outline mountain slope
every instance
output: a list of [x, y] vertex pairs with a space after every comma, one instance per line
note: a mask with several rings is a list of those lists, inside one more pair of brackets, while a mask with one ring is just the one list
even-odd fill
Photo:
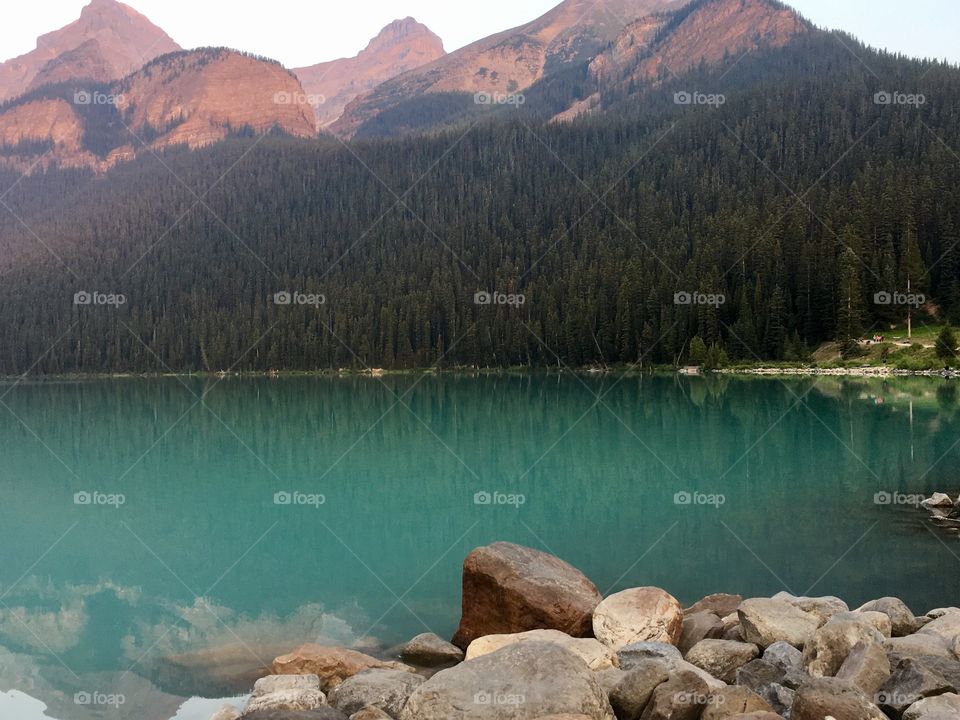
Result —
[[356, 57], [340, 59], [294, 70], [316, 111], [319, 125], [324, 128], [339, 118], [347, 104], [359, 95], [387, 80], [443, 57], [446, 53], [441, 39], [426, 27], [411, 17], [395, 21], [387, 26]]
[[163, 31], [129, 6], [112, 0], [93, 0], [82, 11], [78, 20], [60, 29], [39, 37], [35, 50], [0, 64], [0, 102], [17, 96], [44, 83], [57, 82], [78, 78], [104, 82], [118, 80], [159, 55], [179, 50], [180, 46]]
[[299, 137], [312, 137], [316, 130], [312, 109], [296, 100], [304, 95], [298, 80], [279, 64], [228, 50], [209, 48], [163, 55], [122, 80], [110, 84], [64, 83], [42, 87], [0, 107], [0, 162], [25, 169], [40, 161], [40, 166], [88, 167], [103, 171], [144, 151], [144, 144], [155, 150], [178, 144], [198, 148], [226, 138], [229, 134], [243, 131], [259, 134], [275, 129]]
[[343, 115], [330, 129], [338, 135], [351, 137], [361, 125], [382, 112], [412, 98], [430, 93], [452, 92], [509, 94], [525, 90], [557, 67], [584, 58], [589, 59], [616, 37], [629, 22], [646, 15], [683, 6], [688, 0], [610, 0], [598, 3], [594, 0], [566, 0], [551, 11], [527, 24], [478, 41], [429, 64], [388, 81], [350, 103]]

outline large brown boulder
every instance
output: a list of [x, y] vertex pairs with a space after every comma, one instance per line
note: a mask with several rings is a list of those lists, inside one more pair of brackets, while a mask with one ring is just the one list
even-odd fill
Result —
[[272, 663], [273, 675], [299, 675], [312, 674], [318, 676], [322, 691], [327, 692], [345, 680], [365, 670], [376, 668], [383, 669], [398, 669], [412, 671], [409, 667], [397, 662], [386, 662], [362, 653], [350, 649], [324, 646], [313, 644], [304, 644], [290, 653], [276, 658]]
[[833, 678], [817, 678], [802, 686], [797, 692], [791, 712], [791, 720], [824, 720], [828, 715], [838, 720], [888, 720], [886, 715], [852, 684]]
[[594, 584], [577, 569], [556, 557], [531, 548], [504, 542], [498, 542], [474, 550], [465, 559], [463, 567], [462, 613], [459, 627], [453, 639], [454, 644], [465, 650], [474, 639], [487, 635], [514, 633], [537, 629], [556, 629], [575, 637], [591, 636], [593, 611], [602, 599]]
[[679, 602], [664, 590], [654, 587], [642, 587], [623, 590], [604, 599], [596, 608], [593, 615], [593, 629], [596, 636], [603, 643], [617, 650], [631, 644], [642, 642], [678, 643], [682, 634], [683, 612]]

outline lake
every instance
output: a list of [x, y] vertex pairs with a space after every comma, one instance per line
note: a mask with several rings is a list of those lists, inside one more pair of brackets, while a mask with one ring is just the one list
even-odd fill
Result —
[[584, 571], [603, 593], [638, 585], [661, 585], [686, 605], [709, 593], [839, 595], [852, 606], [885, 594], [900, 596], [917, 612], [958, 603], [960, 543], [907, 503], [911, 494], [959, 490], [957, 387], [945, 381], [911, 378], [888, 380], [644, 376], [587, 377], [539, 374], [362, 378], [179, 378], [6, 383], [0, 394], [0, 718], [208, 718], [212, 707], [183, 701], [193, 695], [221, 697], [240, 690], [230, 679], [298, 642], [319, 641], [382, 651], [428, 629], [449, 638], [458, 623], [460, 564], [470, 549], [499, 539], [552, 551]]

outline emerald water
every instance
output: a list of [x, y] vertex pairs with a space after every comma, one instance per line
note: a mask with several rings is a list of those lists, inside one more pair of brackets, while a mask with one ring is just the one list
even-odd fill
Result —
[[537, 376], [132, 380], [25, 383], [0, 385], [0, 718], [207, 718], [212, 708], [183, 702], [189, 696], [222, 697], [250, 685], [243, 673], [299, 642], [317, 641], [382, 651], [422, 631], [451, 636], [458, 618], [460, 564], [470, 548], [503, 539], [547, 550], [583, 569], [604, 593], [636, 585], [661, 585], [687, 604], [710, 592], [835, 594], [854, 605], [885, 594], [902, 597], [916, 612], [958, 603], [959, 544], [954, 536], [933, 528], [904, 495], [960, 489], [957, 467], [959, 428], [956, 385], [922, 378], [884, 381], [644, 377], [612, 378]]

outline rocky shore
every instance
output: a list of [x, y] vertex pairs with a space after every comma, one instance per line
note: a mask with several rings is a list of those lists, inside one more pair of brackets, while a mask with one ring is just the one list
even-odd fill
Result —
[[796, 597], [782, 592], [768, 599], [715, 593], [684, 609], [666, 590], [654, 587], [631, 588], [604, 597], [582, 572], [554, 556], [515, 544], [497, 543], [473, 550], [464, 561], [462, 618], [452, 643], [430, 633], [414, 637], [389, 660], [347, 649], [306, 644], [274, 660], [270, 675], [258, 679], [244, 710], [224, 706], [211, 720], [568, 720], [957, 720], [960, 716], [960, 608], [938, 608], [917, 616], [899, 598], [880, 598], [853, 609], [837, 597]]

